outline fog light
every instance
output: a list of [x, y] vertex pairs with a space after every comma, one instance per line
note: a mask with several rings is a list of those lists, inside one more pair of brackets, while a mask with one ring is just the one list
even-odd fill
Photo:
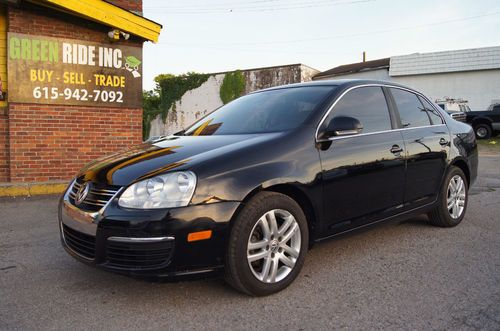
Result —
[[188, 234], [187, 240], [188, 242], [192, 242], [202, 240], [210, 239], [212, 234], [212, 230], [204, 230], [206, 231], [193, 232]]

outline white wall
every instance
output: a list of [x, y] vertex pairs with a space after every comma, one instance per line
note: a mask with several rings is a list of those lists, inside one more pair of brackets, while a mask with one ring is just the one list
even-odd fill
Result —
[[473, 110], [486, 110], [490, 104], [496, 100], [500, 99], [500, 69], [462, 72], [457, 72], [430, 74], [403, 76], [389, 76], [389, 71], [385, 69], [374, 70], [343, 75], [334, 77], [334, 79], [372, 79], [390, 81], [406, 85], [423, 93], [433, 101], [447, 97], [457, 99], [461, 98], [469, 101], [469, 107]]
[[312, 77], [321, 72], [318, 70], [305, 65], [301, 65], [301, 82], [307, 82], [312, 81]]
[[214, 76], [210, 76], [207, 81], [197, 88], [189, 91], [184, 94], [180, 101], [176, 102], [175, 111], [172, 109], [169, 110], [165, 123], [161, 120], [161, 115], [156, 117], [151, 123], [150, 136], [168, 135], [183, 130], [208, 113], [223, 105], [220, 95], [220, 87], [224, 78], [225, 74], [219, 74]]
[[487, 47], [471, 49], [466, 49], [426, 53], [417, 53], [399, 56], [394, 56], [390, 58], [390, 77], [426, 74], [460, 72], [487, 70], [494, 69], [500, 69], [500, 45], [493, 47]]
[[393, 81], [413, 88], [423, 93], [434, 101], [445, 97], [456, 98], [461, 98], [469, 101], [469, 107], [473, 110], [486, 110], [493, 101], [500, 98], [500, 70], [489, 70], [465, 72], [460, 72], [436, 74], [404, 76], [391, 77]]

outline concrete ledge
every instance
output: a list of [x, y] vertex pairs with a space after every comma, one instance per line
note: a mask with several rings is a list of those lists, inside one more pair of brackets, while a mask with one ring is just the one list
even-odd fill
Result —
[[59, 181], [55, 182], [42, 182], [20, 183], [0, 183], [0, 197], [11, 197], [28, 196], [54, 194], [58, 194], [63, 192], [67, 187], [70, 181]]

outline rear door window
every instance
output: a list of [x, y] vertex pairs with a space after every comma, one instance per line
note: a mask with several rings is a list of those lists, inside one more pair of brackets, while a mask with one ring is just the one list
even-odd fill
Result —
[[430, 119], [428, 115], [426, 110], [415, 94], [401, 89], [394, 88], [390, 88], [392, 94], [398, 110], [403, 128], [418, 127], [423, 126], [427, 126], [431, 124]]
[[423, 105], [432, 123], [432, 125], [436, 125], [443, 124], [443, 121], [437, 110], [425, 99], [419, 96], [419, 99]]

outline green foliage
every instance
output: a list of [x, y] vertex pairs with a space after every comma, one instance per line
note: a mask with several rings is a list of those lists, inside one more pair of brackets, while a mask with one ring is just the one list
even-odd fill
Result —
[[143, 119], [143, 137], [145, 138], [149, 136], [151, 121], [158, 115], [160, 115], [164, 123], [170, 109], [175, 112], [175, 103], [181, 99], [186, 92], [197, 88], [207, 81], [210, 75], [206, 74], [201, 74], [193, 72], [188, 72], [188, 73], [176, 76], [171, 74], [161, 74], [155, 77], [156, 87], [151, 91], [144, 91], [143, 96], [143, 106], [144, 110]]
[[245, 78], [239, 69], [235, 71], [225, 74], [222, 84], [220, 88], [220, 97], [224, 104], [225, 104], [241, 96], [245, 89]]
[[179, 101], [186, 92], [194, 89], [202, 85], [210, 76], [206, 74], [200, 74], [192, 72], [187, 72], [189, 73], [180, 76], [164, 75], [157, 76], [155, 79], [160, 93], [160, 105], [162, 120], [165, 121], [169, 110], [177, 101]]
[[143, 91], [143, 138], [148, 138], [151, 126], [151, 122], [160, 112], [160, 97], [158, 91], [153, 90], [149, 91]]

